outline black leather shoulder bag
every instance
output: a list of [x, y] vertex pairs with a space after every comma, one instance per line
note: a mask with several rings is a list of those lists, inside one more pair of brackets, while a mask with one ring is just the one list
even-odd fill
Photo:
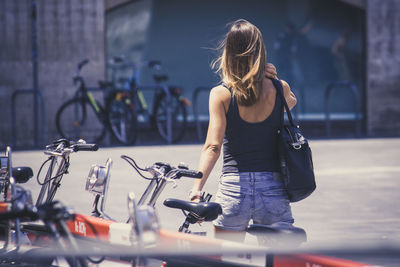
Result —
[[[315, 177], [313, 168], [312, 153], [307, 140], [302, 134], [299, 126], [294, 123], [290, 110], [285, 99], [281, 82], [276, 79], [272, 79], [273, 83], [282, 102], [283, 103], [281, 111], [281, 125], [278, 131], [278, 138], [279, 142], [278, 147], [281, 171], [288, 195], [291, 202], [297, 202], [309, 196], [316, 188]], [[284, 109], [286, 109], [288, 119], [288, 123], [285, 123], [284, 118]]]

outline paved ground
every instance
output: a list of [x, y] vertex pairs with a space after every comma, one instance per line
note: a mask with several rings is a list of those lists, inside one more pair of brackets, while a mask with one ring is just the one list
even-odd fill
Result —
[[[311, 140], [317, 181], [317, 191], [307, 199], [292, 205], [296, 225], [306, 229], [308, 236], [307, 246], [318, 248], [328, 247], [339, 248], [352, 245], [381, 247], [394, 245], [400, 248], [400, 193], [400, 139], [389, 138], [383, 139], [336, 140]], [[184, 160], [191, 168], [196, 168], [201, 148], [201, 145], [175, 145], [173, 146], [142, 146], [105, 148], [95, 152], [81, 152], [71, 155], [70, 175], [65, 176], [57, 197], [65, 203], [74, 207], [77, 212], [86, 213], [91, 209], [92, 196], [84, 190], [86, 177], [92, 164], [104, 164], [108, 157], [113, 158], [112, 174], [106, 208], [109, 215], [115, 219], [124, 221], [127, 217], [126, 199], [127, 193], [131, 191], [139, 196], [147, 185], [120, 156], [124, 154], [133, 157], [141, 167], [157, 161], [169, 162], [175, 165]], [[161, 223], [164, 228], [175, 230], [184, 221], [180, 211], [170, 210], [162, 206], [162, 200], [169, 197], [186, 199], [193, 181], [181, 179], [177, 187], [167, 186], [160, 198], [157, 208]], [[41, 151], [19, 151], [13, 153], [13, 166], [31, 166], [36, 176], [42, 162], [47, 158]], [[216, 190], [219, 173], [222, 167], [219, 160], [204, 190], [214, 194]], [[369, 262], [382, 264], [386, 266], [400, 266], [398, 257], [395, 264], [393, 260], [369, 259]], [[37, 182], [33, 179], [25, 187], [31, 189], [35, 198], [38, 192]], [[210, 232], [210, 224], [201, 227]], [[246, 238], [247, 242], [253, 242], [252, 238]]]

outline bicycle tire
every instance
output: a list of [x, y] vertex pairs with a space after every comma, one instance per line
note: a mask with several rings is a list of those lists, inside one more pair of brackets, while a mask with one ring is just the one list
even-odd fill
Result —
[[138, 127], [137, 124], [137, 120], [134, 108], [129, 94], [117, 92], [110, 96], [110, 99], [107, 104], [106, 110], [107, 118], [107, 122], [113, 136], [122, 144], [127, 145], [133, 145], [136, 141]]
[[[103, 118], [102, 117], [104, 113], [103, 108], [96, 102], [99, 109], [98, 111], [91, 105], [88, 98], [74, 98], [64, 103], [58, 110], [56, 114], [56, 125], [58, 133], [64, 138], [75, 141], [81, 139], [82, 139], [89, 143], [100, 143], [104, 137], [106, 132], [106, 126]], [[82, 106], [82, 100], [84, 104], [86, 112], [84, 113]]]
[[[185, 133], [187, 125], [187, 113], [186, 108], [184, 104], [180, 99], [180, 95], [171, 95], [171, 102], [169, 106], [172, 111], [172, 142], [175, 143], [181, 140]], [[156, 97], [154, 107], [154, 117], [156, 126], [159, 134], [162, 138], [168, 142], [167, 129], [167, 110], [168, 106], [167, 99], [165, 93], [159, 93]]]

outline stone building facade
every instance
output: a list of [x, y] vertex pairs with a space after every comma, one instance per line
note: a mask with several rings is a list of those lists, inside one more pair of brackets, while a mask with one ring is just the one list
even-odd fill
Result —
[[367, 44], [366, 77], [367, 95], [366, 99], [367, 119], [367, 134], [370, 136], [400, 136], [400, 18], [399, 14], [400, 10], [400, 1], [394, 0], [366, 0], [367, 23]]
[[[75, 91], [72, 78], [75, 73], [77, 62], [89, 57], [91, 61], [83, 71], [88, 84], [96, 84], [98, 80], [104, 78], [105, 69], [104, 50], [104, 15], [105, 5], [103, 1], [91, 0], [63, 0], [59, 1], [37, 0], [36, 4], [37, 8], [38, 76], [38, 86], [43, 96], [44, 104], [46, 129], [44, 129], [45, 143], [55, 139], [56, 134], [55, 125], [55, 113], [62, 102], [71, 97]], [[33, 89], [32, 42], [32, 1], [18, 0], [5, 0], [0, 2], [0, 134], [0, 147], [11, 144], [11, 98], [16, 89]], [[30, 147], [35, 146], [34, 133], [33, 94], [21, 94], [16, 97], [16, 124], [18, 129], [16, 138], [18, 147]], [[39, 132], [40, 137], [43, 132]]]
[[[77, 62], [85, 58], [90, 58], [91, 62], [82, 70], [88, 85], [96, 85], [97, 81], [105, 78], [105, 11], [130, 1], [122, 0], [60, 0], [56, 1], [42, 0], [33, 1], [25, 0], [2, 0], [0, 6], [0, 148], [11, 144], [11, 95], [18, 89], [33, 88], [32, 45], [32, 24], [31, 3], [36, 2], [38, 11], [37, 24], [39, 49], [38, 54], [38, 84], [45, 101], [45, 143], [57, 137], [54, 120], [56, 111], [63, 101], [72, 96], [75, 90], [71, 79], [75, 71]], [[342, 0], [366, 10], [366, 76], [366, 105], [365, 136], [400, 136], [400, 18], [400, 0]], [[16, 101], [17, 147], [34, 147], [33, 133], [34, 125], [32, 101], [33, 95], [24, 94], [17, 97]]]

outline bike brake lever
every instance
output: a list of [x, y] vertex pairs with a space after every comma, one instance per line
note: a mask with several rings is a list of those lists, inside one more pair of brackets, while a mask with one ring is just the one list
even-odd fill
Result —
[[168, 183], [172, 183], [172, 187], [175, 188], [177, 187], [177, 184], [175, 180], [173, 179], [168, 178], [167, 180], [166, 178], [166, 182]]

